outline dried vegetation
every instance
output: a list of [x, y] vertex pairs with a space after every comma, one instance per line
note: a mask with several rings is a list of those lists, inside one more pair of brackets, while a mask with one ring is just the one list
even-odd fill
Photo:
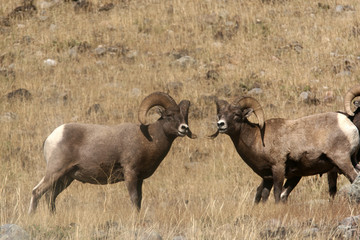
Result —
[[[187, 239], [302, 239], [306, 237], [320, 239], [345, 237], [335, 229], [342, 219], [359, 214], [359, 207], [351, 204], [340, 194], [333, 202], [329, 202], [326, 179], [318, 176], [303, 178], [286, 205], [274, 205], [273, 201], [253, 207], [253, 198], [259, 179], [240, 159], [229, 139], [224, 136], [213, 141], [205, 137], [215, 131], [216, 114], [214, 96], [229, 99], [242, 94], [250, 94], [259, 100], [264, 109], [266, 118], [275, 117], [293, 118], [320, 112], [343, 110], [343, 97], [350, 87], [359, 83], [360, 63], [359, 41], [360, 5], [356, 0], [303, 1], [299, 0], [277, 1], [220, 1], [179, 1], [99, 0], [73, 1], [49, 0], [23, 1], [3, 1], [0, 5], [0, 214], [0, 224], [15, 223], [27, 230], [34, 239], [139, 239], [160, 234], [164, 240], [179, 237]], [[44, 173], [45, 164], [42, 152], [43, 139], [57, 126], [66, 122], [113, 124], [124, 122], [137, 122], [137, 109], [141, 100], [153, 91], [166, 91], [176, 99], [191, 99], [189, 122], [193, 132], [199, 136], [198, 140], [179, 139], [150, 181], [144, 182], [143, 208], [139, 215], [133, 212], [124, 183], [102, 186], [74, 184], [58, 198], [58, 213], [54, 216], [48, 214], [48, 209], [41, 207], [36, 215], [30, 217], [26, 215], [32, 188]], [[341, 176], [339, 188], [348, 182]]]

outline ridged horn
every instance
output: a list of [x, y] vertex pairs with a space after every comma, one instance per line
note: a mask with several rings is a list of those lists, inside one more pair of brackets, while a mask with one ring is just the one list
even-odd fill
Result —
[[264, 120], [265, 122], [264, 116], [264, 112], [259, 102], [255, 99], [251, 97], [241, 97], [233, 102], [232, 104], [235, 105], [240, 106], [241, 109], [250, 108], [252, 108], [256, 117], [257, 117], [259, 123], [260, 129], [263, 129], [264, 125]]
[[166, 109], [170, 107], [177, 107], [177, 105], [175, 101], [172, 97], [165, 93], [161, 92], [154, 92], [148, 96], [141, 102], [138, 113], [138, 119], [141, 124], [145, 125], [146, 123], [146, 116], [148, 112], [152, 107], [156, 106], [160, 106]]
[[347, 92], [344, 98], [344, 104], [346, 113], [351, 116], [354, 116], [354, 112], [351, 109], [351, 105], [352, 101], [355, 97], [360, 96], [360, 85], [358, 85], [354, 87]]

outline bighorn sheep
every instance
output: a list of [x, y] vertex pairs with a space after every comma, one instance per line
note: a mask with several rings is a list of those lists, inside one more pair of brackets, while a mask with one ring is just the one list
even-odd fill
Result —
[[[39, 200], [43, 194], [47, 192], [47, 200], [51, 211], [55, 212], [55, 198], [75, 180], [85, 183], [98, 184], [110, 184], [125, 181], [132, 202], [139, 211], [141, 207], [142, 193], [142, 186], [143, 180], [151, 176], [168, 153], [174, 140], [178, 136], [182, 137], [186, 135], [191, 138], [195, 138], [188, 126], [188, 110], [191, 102], [183, 99], [178, 105], [167, 93], [155, 92], [146, 97], [139, 106], [138, 117], [140, 124], [125, 123], [113, 126], [71, 123], [62, 125], [55, 129], [47, 138], [44, 143], [44, 154], [47, 164], [45, 175], [33, 190], [30, 204], [29, 213], [35, 212]], [[146, 115], [153, 106], [162, 106], [161, 116], [156, 122], [146, 125]]]
[[[344, 102], [345, 112], [344, 114], [350, 119], [360, 132], [360, 105], [358, 101], [354, 101], [353, 103], [356, 108], [354, 112], [351, 109], [351, 104], [354, 98], [360, 96], [360, 85], [359, 85], [350, 89], [346, 94], [344, 98]], [[334, 197], [337, 191], [337, 179], [338, 173], [335, 168], [334, 170], [329, 171], [327, 174], [328, 179], [329, 189], [330, 196]], [[353, 160], [353, 164], [356, 169], [356, 170], [360, 171], [360, 167], [359, 163], [360, 159], [360, 152], [359, 150], [356, 156], [356, 157], [351, 160]]]
[[[242, 159], [262, 178], [262, 182], [257, 189], [255, 200], [256, 204], [262, 199], [266, 202], [273, 184], [275, 202], [285, 201], [291, 191], [303, 176], [325, 173], [335, 168], [345, 175], [351, 183], [356, 178], [357, 174], [350, 160], [357, 154], [359, 143], [359, 134], [358, 130], [351, 121], [344, 114], [332, 112], [312, 115], [293, 120], [289, 120], [278, 118], [264, 120], [264, 112], [257, 100], [251, 97], [241, 97], [231, 104], [224, 100], [216, 100], [218, 123], [217, 121], [218, 131], [211, 136], [215, 138], [220, 132], [229, 135]], [[247, 119], [253, 112], [260, 123], [254, 124]], [[283, 189], [283, 182], [286, 177], [287, 180]]]

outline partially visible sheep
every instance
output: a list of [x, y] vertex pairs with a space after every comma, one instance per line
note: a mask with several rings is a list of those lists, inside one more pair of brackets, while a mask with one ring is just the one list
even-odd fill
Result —
[[[276, 118], [265, 121], [263, 110], [258, 101], [250, 97], [243, 97], [231, 104], [223, 100], [216, 100], [218, 120], [218, 131], [211, 136], [215, 138], [220, 133], [224, 133], [230, 136], [240, 157], [262, 178], [262, 182], [259, 186], [256, 193], [255, 202], [267, 200], [271, 189], [274, 184], [274, 192], [275, 202], [285, 201], [290, 192], [303, 176], [326, 173], [335, 168], [345, 175], [351, 183], [355, 180], [357, 173], [351, 163], [351, 158], [355, 158], [359, 145], [359, 131], [354, 125], [344, 114], [332, 112], [313, 115], [291, 120]], [[253, 112], [258, 119], [258, 124], [251, 123], [248, 118]], [[287, 180], [283, 189], [283, 184], [285, 177]]]
[[[345, 113], [344, 113], [353, 123], [357, 128], [360, 132], [360, 104], [357, 100], [353, 102], [354, 98], [360, 96], [360, 85], [351, 88], [346, 94], [344, 98], [344, 103]], [[327, 173], [327, 174], [329, 189], [330, 196], [334, 197], [337, 191], [337, 181], [338, 173], [335, 169], [331, 171]], [[359, 150], [355, 158], [353, 158], [353, 166], [354, 166], [356, 170], [360, 171], [360, 163], [359, 165], [360, 157], [360, 152]], [[351, 109], [351, 105], [352, 101], [356, 108], [354, 112]]]
[[[151, 176], [168, 153], [173, 142], [178, 136], [182, 137], [186, 135], [190, 138], [194, 138], [188, 126], [188, 110], [191, 103], [187, 100], [180, 101], [179, 106], [167, 93], [155, 92], [146, 97], [142, 102], [139, 108], [139, 120], [142, 125], [128, 123], [112, 126], [72, 123], [62, 125], [54, 130], [47, 138], [44, 143], [44, 153], [47, 164], [45, 175], [33, 190], [30, 204], [29, 213], [35, 212], [39, 200], [44, 193], [48, 194], [48, 203], [51, 211], [55, 211], [55, 201], [57, 196], [75, 180], [85, 183], [98, 184], [110, 184], [125, 181], [132, 202], [139, 211], [141, 207], [143, 180]], [[146, 114], [154, 106], [162, 106], [161, 116], [156, 122], [146, 125]]]

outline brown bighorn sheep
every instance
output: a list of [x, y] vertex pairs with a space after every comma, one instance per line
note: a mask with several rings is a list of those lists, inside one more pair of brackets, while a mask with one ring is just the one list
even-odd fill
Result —
[[[142, 193], [142, 186], [143, 180], [151, 176], [165, 157], [176, 137], [182, 137], [186, 135], [191, 138], [195, 138], [188, 126], [188, 110], [191, 103], [187, 100], [182, 100], [178, 105], [167, 93], [155, 92], [146, 97], [139, 106], [138, 117], [140, 124], [125, 123], [113, 126], [71, 123], [62, 125], [55, 129], [47, 138], [44, 143], [44, 153], [47, 164], [45, 175], [33, 190], [30, 204], [29, 213], [35, 212], [39, 200], [43, 194], [47, 193], [47, 200], [51, 211], [55, 212], [55, 198], [75, 180], [85, 183], [98, 184], [110, 184], [125, 181], [132, 202], [139, 211], [141, 207]], [[146, 115], [151, 108], [157, 106], [162, 107], [161, 116], [156, 122], [146, 125]]]
[[[360, 96], [360, 85], [359, 85], [350, 89], [346, 94], [344, 98], [345, 115], [350, 119], [360, 132], [360, 105], [358, 101], [354, 101], [353, 103], [356, 108], [354, 112], [351, 109], [351, 104], [354, 98]], [[329, 190], [330, 196], [334, 197], [337, 191], [337, 186], [336, 188], [337, 182], [338, 173], [335, 169], [327, 173], [329, 188]], [[357, 155], [353, 160], [353, 164], [358, 171], [360, 170], [360, 167], [359, 163], [360, 159], [360, 151], [358, 151]]]
[[[273, 185], [275, 202], [285, 201], [288, 195], [303, 176], [326, 173], [335, 167], [348, 178], [351, 183], [356, 178], [357, 174], [350, 160], [356, 155], [359, 144], [359, 131], [354, 125], [344, 114], [332, 112], [312, 115], [293, 120], [289, 120], [278, 118], [264, 120], [264, 112], [257, 100], [251, 97], [243, 97], [230, 104], [224, 100], [216, 100], [218, 123], [217, 121], [218, 131], [211, 137], [215, 138], [220, 132], [229, 135], [242, 159], [263, 179], [256, 192], [255, 202], [258, 203], [261, 199], [266, 200]], [[258, 124], [251, 123], [248, 118], [253, 112], [258, 120]], [[283, 189], [283, 182], [286, 177], [287, 180]]]

